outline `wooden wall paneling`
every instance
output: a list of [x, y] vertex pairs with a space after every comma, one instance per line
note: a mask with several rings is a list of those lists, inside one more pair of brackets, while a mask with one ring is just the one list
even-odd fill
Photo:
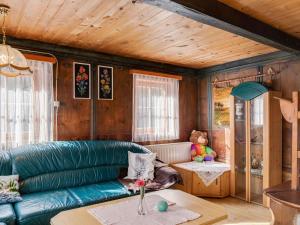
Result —
[[188, 141], [192, 130], [197, 129], [197, 80], [194, 78], [187, 77], [183, 77], [183, 80], [178, 82], [180, 82], [179, 87], [179, 117], [180, 137], [180, 141]]
[[209, 144], [213, 143], [212, 142], [212, 108], [213, 110], [212, 103], [212, 81], [211, 77], [212, 76], [208, 77], [207, 88], [207, 103], [208, 111], [208, 115], [207, 120], [208, 118], [208, 125], [207, 123], [208, 129], [208, 134]]
[[[113, 86], [114, 94], [114, 101], [97, 100], [97, 94], [98, 87], [97, 80], [97, 65], [112, 65], [92, 60], [91, 67], [93, 82], [93, 95], [91, 100], [77, 100], [73, 99], [73, 88], [72, 84], [73, 74], [73, 61], [91, 63], [87, 60], [81, 60], [65, 57], [59, 57], [58, 95], [58, 100], [61, 103], [58, 112], [58, 140], [76, 140], [99, 139], [112, 139], [130, 141], [132, 140], [132, 100], [133, 96], [132, 77], [127, 66], [114, 66], [114, 82]], [[197, 81], [196, 77], [188, 76], [182, 76], [180, 83], [179, 93], [180, 113], [180, 137], [178, 141], [187, 141], [192, 130], [197, 128]]]
[[[93, 64], [91, 64], [92, 79], [91, 82], [91, 103], [90, 108], [91, 106], [90, 125], [90, 139], [93, 140], [95, 139], [96, 133], [96, 121], [97, 117], [96, 112], [96, 103], [98, 96], [97, 88], [98, 86], [97, 67], [97, 65]], [[98, 115], [98, 117], [100, 116], [102, 115]]]
[[216, 130], [217, 129], [213, 129], [211, 133], [212, 133], [211, 144], [212, 149], [216, 151], [218, 158], [218, 160], [224, 162], [227, 160], [226, 157], [226, 152], [225, 135], [225, 131], [220, 129]]
[[96, 136], [95, 134], [96, 139], [111, 139], [131, 141], [132, 139], [132, 111], [133, 81], [132, 77], [129, 73], [128, 69], [123, 67], [118, 67], [114, 66], [114, 78], [113, 89], [114, 95], [113, 100], [96, 100]]
[[207, 103], [208, 99], [207, 94], [208, 94], [207, 89], [207, 78], [203, 79], [199, 79], [197, 88], [198, 90], [198, 113], [198, 130], [208, 130], [208, 116]]
[[58, 101], [60, 101], [60, 106], [58, 112], [58, 140], [86, 140], [90, 139], [91, 121], [91, 100], [85, 100], [73, 99], [73, 59], [63, 59], [59, 58], [60, 63], [59, 68], [59, 73], [57, 87]]

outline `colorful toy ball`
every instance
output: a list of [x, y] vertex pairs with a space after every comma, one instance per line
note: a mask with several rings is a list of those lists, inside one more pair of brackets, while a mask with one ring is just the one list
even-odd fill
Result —
[[157, 207], [157, 208], [159, 212], [163, 212], [167, 211], [168, 207], [168, 203], [164, 200], [162, 200], [158, 202]]

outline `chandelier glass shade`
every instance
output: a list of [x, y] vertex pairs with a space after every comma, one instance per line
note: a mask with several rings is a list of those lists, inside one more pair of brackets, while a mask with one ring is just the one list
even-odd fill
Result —
[[0, 14], [3, 18], [2, 29], [2, 33], [3, 37], [2, 44], [0, 44], [0, 75], [3, 75], [9, 77], [13, 77], [25, 75], [31, 75], [32, 73], [31, 69], [30, 68], [24, 55], [18, 50], [6, 44], [5, 21], [5, 19], [9, 11], [9, 7], [5, 5], [0, 5]]

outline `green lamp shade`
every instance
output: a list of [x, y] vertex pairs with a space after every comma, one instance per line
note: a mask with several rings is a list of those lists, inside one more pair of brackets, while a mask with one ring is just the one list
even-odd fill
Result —
[[251, 100], [263, 94], [269, 90], [264, 86], [259, 83], [250, 81], [251, 82], [245, 82], [240, 84], [232, 89], [231, 94], [232, 95], [240, 98], [247, 101], [247, 100]]

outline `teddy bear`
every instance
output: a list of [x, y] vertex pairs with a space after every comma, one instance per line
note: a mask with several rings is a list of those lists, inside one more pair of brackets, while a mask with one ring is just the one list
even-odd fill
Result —
[[210, 147], [206, 146], [208, 143], [207, 132], [205, 132], [193, 130], [190, 137], [190, 142], [192, 142], [191, 149], [191, 157], [192, 161], [202, 162], [205, 161], [213, 161], [216, 157], [217, 156], [216, 152], [211, 149]]

